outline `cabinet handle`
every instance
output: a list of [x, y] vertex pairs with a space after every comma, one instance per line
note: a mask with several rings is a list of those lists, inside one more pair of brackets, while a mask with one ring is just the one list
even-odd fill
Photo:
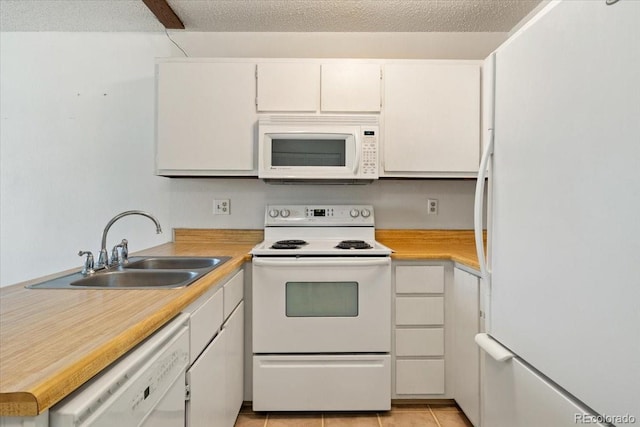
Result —
[[477, 345], [494, 359], [499, 362], [504, 362], [509, 360], [514, 357], [514, 354], [495, 340], [485, 333], [480, 333], [475, 335], [475, 341]]

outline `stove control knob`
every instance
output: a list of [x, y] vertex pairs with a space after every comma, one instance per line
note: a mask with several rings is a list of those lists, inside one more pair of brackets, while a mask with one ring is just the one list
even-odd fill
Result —
[[352, 209], [350, 212], [350, 216], [353, 218], [356, 218], [360, 215], [360, 211], [356, 209]]
[[269, 216], [272, 218], [275, 218], [279, 216], [279, 211], [275, 209], [271, 209], [269, 212]]
[[282, 209], [280, 212], [280, 216], [284, 218], [286, 218], [290, 216], [290, 211], [287, 209]]
[[363, 218], [367, 218], [370, 217], [371, 213], [370, 210], [365, 208], [366, 209], [362, 209], [360, 213]]

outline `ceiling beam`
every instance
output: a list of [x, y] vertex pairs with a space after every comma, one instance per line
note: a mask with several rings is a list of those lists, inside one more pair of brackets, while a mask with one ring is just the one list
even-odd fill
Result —
[[184, 25], [180, 19], [175, 13], [166, 0], [142, 0], [144, 3], [157, 18], [160, 22], [167, 29], [185, 29]]

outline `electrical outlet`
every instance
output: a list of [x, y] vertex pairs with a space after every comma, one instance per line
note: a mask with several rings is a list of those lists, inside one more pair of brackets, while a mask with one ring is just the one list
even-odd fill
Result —
[[438, 213], [438, 200], [436, 199], [428, 199], [427, 202], [428, 206], [428, 210], [427, 214], [430, 215], [437, 215]]
[[230, 215], [230, 199], [214, 199], [213, 214], [216, 215]]

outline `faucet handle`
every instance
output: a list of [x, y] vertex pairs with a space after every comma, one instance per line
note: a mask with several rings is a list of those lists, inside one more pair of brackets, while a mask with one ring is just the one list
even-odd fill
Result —
[[78, 253], [79, 256], [86, 256], [81, 273], [83, 275], [89, 275], [95, 273], [94, 266], [94, 259], [93, 255], [91, 251], [84, 251], [80, 250]]
[[122, 264], [127, 264], [128, 262], [128, 240], [126, 239], [122, 239], [121, 244], [121, 260]]
[[110, 263], [109, 266], [112, 267], [116, 267], [122, 265], [122, 251], [119, 252], [118, 249], [124, 249], [123, 244], [121, 243], [119, 244], [114, 246], [112, 250]]

